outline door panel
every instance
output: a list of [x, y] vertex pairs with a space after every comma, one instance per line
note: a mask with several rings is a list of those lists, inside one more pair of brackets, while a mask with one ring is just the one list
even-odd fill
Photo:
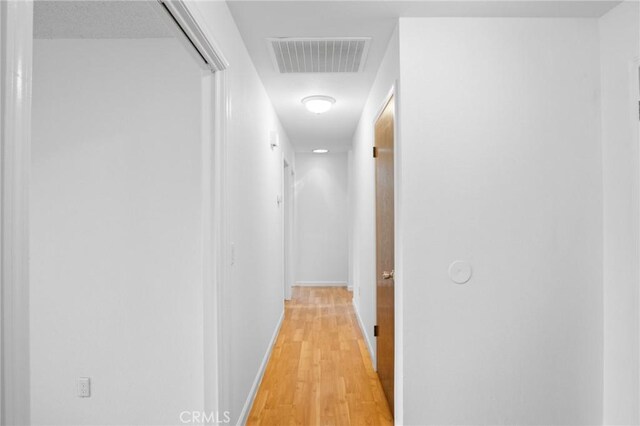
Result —
[[376, 228], [377, 324], [378, 328], [377, 341], [377, 372], [392, 413], [394, 409], [394, 261], [394, 102], [392, 96], [375, 124], [375, 148], [376, 156], [375, 160], [376, 180]]

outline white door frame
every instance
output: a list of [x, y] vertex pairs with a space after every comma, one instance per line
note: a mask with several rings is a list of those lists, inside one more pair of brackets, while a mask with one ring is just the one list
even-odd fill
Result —
[[294, 213], [294, 193], [293, 189], [294, 181], [294, 175], [293, 164], [283, 156], [283, 176], [282, 180], [283, 208], [282, 220], [283, 226], [283, 256], [284, 260], [283, 265], [284, 299], [289, 301], [292, 296], [293, 276], [294, 278], [293, 267], [294, 261], [293, 257]]
[[394, 423], [400, 425], [404, 424], [404, 393], [403, 374], [404, 368], [403, 364], [404, 356], [403, 350], [404, 346], [403, 339], [403, 289], [404, 285], [403, 262], [403, 245], [404, 229], [402, 225], [403, 221], [402, 160], [401, 120], [402, 114], [400, 103], [399, 81], [395, 80], [387, 99], [393, 97], [394, 105], [394, 181], [395, 185], [394, 192], [394, 225], [395, 229], [394, 234], [395, 243], [394, 252], [395, 256], [394, 263], [395, 268], [394, 285], [394, 340]]
[[[230, 114], [230, 101], [229, 101], [226, 71], [219, 71], [208, 78], [213, 77], [213, 103], [207, 118], [203, 117], [203, 123], [207, 121], [212, 122], [213, 138], [205, 138], [203, 142], [211, 145], [211, 162], [205, 168], [210, 171], [209, 197], [211, 204], [210, 212], [203, 212], [203, 221], [211, 223], [211, 251], [204, 250], [204, 264], [210, 264], [213, 273], [210, 279], [204, 282], [205, 288], [204, 310], [205, 314], [205, 334], [209, 323], [211, 331], [210, 336], [205, 335], [205, 347], [210, 346], [209, 354], [205, 353], [205, 374], [208, 369], [214, 373], [205, 377], [210, 387], [209, 392], [205, 382], [205, 408], [207, 412], [216, 411], [229, 406], [226, 397], [229, 384], [225, 374], [219, 374], [229, 355], [222, 345], [226, 338], [223, 325], [226, 312], [224, 283], [228, 282], [230, 274], [230, 257], [229, 250], [230, 244], [227, 180], [227, 124]], [[207, 108], [203, 108], [203, 115], [207, 114]], [[206, 287], [210, 288], [208, 297]]]
[[[630, 86], [631, 92], [630, 101], [631, 131], [635, 133], [633, 136], [638, 145], [636, 146], [640, 147], [640, 55], [630, 62], [629, 71]], [[636, 268], [640, 268], [640, 258], [639, 258]], [[640, 178], [640, 176], [636, 174], [636, 179]], [[638, 158], [638, 164], [640, 164], [640, 158]], [[640, 307], [640, 295], [638, 302]], [[640, 230], [638, 237], [640, 240]], [[637, 198], [640, 199], [640, 193]], [[640, 154], [640, 149], [637, 150]]]
[[[29, 316], [29, 209], [28, 204], [29, 190], [31, 129], [31, 104], [33, 37], [33, 0], [0, 0], [0, 96], [0, 143], [1, 203], [0, 207], [1, 239], [0, 284], [1, 327], [0, 351], [2, 358], [0, 382], [0, 425], [26, 425], [30, 422]], [[223, 310], [223, 284], [229, 273], [226, 249], [228, 245], [226, 175], [226, 124], [229, 114], [229, 103], [224, 69], [229, 65], [212, 37], [202, 25], [206, 22], [197, 10], [183, 0], [163, 1], [179, 16], [175, 23], [182, 26], [195, 48], [204, 49], [209, 68], [217, 72], [203, 71], [202, 78], [202, 184], [203, 280], [205, 400], [203, 409], [210, 412], [225, 406], [222, 402], [228, 383], [221, 383], [219, 372], [223, 354], [221, 350]]]
[[29, 312], [29, 269], [28, 186], [30, 158], [32, 42], [33, 4], [31, 0], [0, 1], [0, 77], [1, 107], [0, 111], [1, 179], [1, 259], [0, 263], [1, 279], [1, 351], [2, 355], [0, 421], [1, 425], [21, 425], [30, 423]]
[[202, 224], [203, 246], [202, 254], [203, 280], [203, 315], [204, 381], [204, 411], [208, 413], [219, 410], [222, 391], [219, 384], [220, 372], [219, 344], [221, 337], [221, 305], [222, 288], [220, 283], [224, 282], [226, 275], [225, 224], [226, 216], [222, 207], [226, 205], [224, 192], [225, 160], [225, 143], [224, 120], [221, 114], [226, 94], [225, 75], [223, 70], [212, 74], [204, 71], [202, 79], [202, 105], [201, 112], [202, 134]]

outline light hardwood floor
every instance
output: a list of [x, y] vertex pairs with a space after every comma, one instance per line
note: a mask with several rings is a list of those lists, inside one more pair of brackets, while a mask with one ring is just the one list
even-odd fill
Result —
[[285, 317], [246, 425], [337, 425], [393, 425], [393, 420], [379, 381], [372, 364], [352, 306], [352, 293], [341, 287], [294, 287], [291, 301], [285, 302]]

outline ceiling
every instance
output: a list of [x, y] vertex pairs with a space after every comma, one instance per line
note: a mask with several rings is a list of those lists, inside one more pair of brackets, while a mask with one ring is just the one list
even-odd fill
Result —
[[[329, 0], [324, 1], [302, 0], [295, 1], [243, 0], [226, 0], [275, 109], [296, 151], [310, 151], [315, 148], [327, 148], [333, 151], [348, 150], [365, 102], [388, 43], [399, 17], [446, 17], [599, 17], [621, 1], [552, 1], [548, 0], [536, 1], [517, 0], [507, 1], [453, 1], [351, 1]], [[280, 74], [275, 68], [266, 39], [275, 37], [372, 37], [364, 69], [361, 73], [311, 74]], [[300, 100], [309, 95], [328, 95], [338, 100], [328, 113], [316, 115], [306, 111]]]
[[[359, 2], [318, 1], [314, 2], [300, 1], [278, 2], [256, 1], [235, 1], [228, 4], [247, 47], [281, 121], [296, 150], [309, 151], [315, 148], [327, 148], [333, 151], [343, 151], [348, 149], [363, 106], [396, 23], [393, 18], [375, 8], [362, 8]], [[275, 68], [266, 39], [273, 37], [371, 37], [367, 58], [361, 73], [344, 73], [280, 74]], [[329, 112], [318, 115], [308, 112], [301, 103], [302, 98], [313, 95], [326, 95], [335, 98], [336, 102]]]
[[97, 0], [83, 1], [36, 0], [34, 4], [34, 38], [39, 39], [83, 39], [126, 38], [155, 38], [174, 37], [173, 33], [167, 26], [158, 12], [157, 2], [138, 1], [101, 1]]

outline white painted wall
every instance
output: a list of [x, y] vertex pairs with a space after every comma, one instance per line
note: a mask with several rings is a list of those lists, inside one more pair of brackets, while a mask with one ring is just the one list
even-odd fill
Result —
[[353, 247], [353, 260], [351, 267], [353, 277], [354, 295], [353, 303], [361, 320], [364, 334], [375, 366], [375, 339], [373, 335], [373, 328], [376, 323], [376, 275], [375, 228], [375, 165], [371, 150], [374, 145], [374, 123], [392, 88], [399, 76], [399, 56], [398, 33], [397, 28], [393, 34], [371, 90], [353, 140], [352, 151], [352, 168], [349, 173], [353, 188], [351, 198], [352, 208], [350, 214], [350, 229]]
[[[602, 186], [599, 107], [598, 24], [596, 19], [566, 19], [400, 18], [400, 165], [402, 173], [400, 222], [406, 231], [401, 239], [404, 311], [404, 424], [599, 424], [602, 420], [603, 309], [602, 304]], [[460, 259], [470, 261], [475, 275], [467, 285], [452, 284], [447, 275], [450, 262]]]
[[[230, 410], [232, 423], [241, 422], [250, 408], [252, 395], [258, 384], [259, 374], [266, 361], [267, 352], [283, 312], [283, 209], [278, 206], [277, 199], [283, 188], [283, 158], [295, 166], [294, 156], [286, 134], [282, 128], [247, 51], [240, 34], [225, 2], [219, 1], [196, 1], [188, 3], [197, 20], [216, 42], [230, 63], [226, 76], [227, 133], [226, 184], [228, 189], [227, 214], [229, 219], [227, 248], [227, 278], [221, 288], [222, 305], [220, 379], [221, 410]], [[272, 150], [269, 145], [269, 133], [273, 130], [279, 131], [280, 147]], [[235, 246], [235, 263], [230, 265], [230, 244]]]
[[[201, 262], [201, 198], [200, 71], [191, 57], [174, 39], [149, 39], [145, 40], [35, 40], [34, 50], [33, 125], [31, 195], [31, 399], [33, 424], [177, 424], [180, 411], [203, 409], [203, 328]], [[92, 378], [92, 397], [77, 398], [76, 380], [83, 375]]]
[[295, 281], [296, 285], [347, 285], [348, 277], [348, 234], [349, 212], [348, 189], [348, 154], [344, 152], [323, 154], [296, 153], [296, 171], [295, 196], [296, 220], [295, 224], [296, 254]]
[[628, 1], [615, 8], [599, 20], [602, 100], [602, 127], [604, 254], [603, 274], [604, 278], [604, 424], [630, 425], [640, 423], [639, 360], [639, 310], [638, 274], [639, 216], [638, 197], [640, 189], [638, 182], [638, 104], [638, 70], [633, 71], [632, 64], [640, 58], [640, 7], [638, 2]]

